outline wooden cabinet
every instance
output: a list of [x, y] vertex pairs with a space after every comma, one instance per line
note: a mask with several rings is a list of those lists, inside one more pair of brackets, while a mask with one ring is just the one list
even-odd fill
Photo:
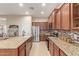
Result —
[[56, 29], [56, 13], [57, 9], [54, 9], [49, 17], [48, 22], [48, 27], [49, 31], [51, 29]]
[[[25, 42], [22, 43], [20, 41], [17, 41], [18, 40], [14, 41], [14, 43], [17, 41], [17, 42], [19, 42], [18, 44], [16, 43], [17, 45], [14, 45], [17, 46], [16, 48], [6, 48], [6, 49], [4, 48], [3, 49], [0, 49], [0, 56], [28, 56], [30, 52], [32, 46], [32, 37], [29, 38], [28, 39], [26, 38], [27, 39]], [[17, 45], [22, 44], [20, 46], [17, 46]], [[14, 46], [13, 44], [10, 45]], [[20, 40], [20, 39], [17, 39]]]
[[61, 25], [62, 29], [66, 30], [70, 30], [70, 5], [71, 4], [67, 3], [63, 5], [60, 10], [61, 10], [61, 14], [62, 26]]
[[52, 12], [52, 16], [51, 18], [51, 14], [49, 18], [49, 22], [50, 24], [52, 18], [52, 24], [53, 29], [57, 29], [70, 30], [71, 26], [71, 4], [67, 3], [66, 3], [64, 4], [60, 7], [61, 8], [55, 9], [56, 10]]
[[58, 9], [56, 13], [56, 20], [55, 18], [56, 22], [56, 29], [60, 29], [61, 27], [61, 22], [60, 24], [61, 20], [61, 10]]
[[41, 33], [40, 36], [40, 41], [46, 41], [46, 37], [47, 38], [45, 34]]
[[60, 48], [60, 56], [66, 56], [66, 55]]
[[79, 32], [79, 4], [78, 3], [75, 3], [71, 4], [71, 26], [73, 30], [78, 30]]
[[52, 25], [52, 29], [55, 29], [55, 21], [54, 17], [55, 17], [53, 13], [53, 15]]
[[18, 49], [0, 49], [0, 56], [19, 56], [18, 51]]
[[39, 22], [32, 22], [32, 26], [39, 26], [40, 27], [40, 31], [44, 31], [48, 29], [48, 22], [41, 22], [37, 21]]
[[32, 37], [30, 38], [26, 41], [26, 56], [30, 56], [29, 55], [32, 45]]
[[26, 42], [22, 44], [19, 48], [19, 56], [25, 56], [26, 54]]
[[30, 51], [32, 46], [32, 38], [31, 36], [28, 40], [19, 47], [19, 56], [29, 56]]
[[54, 56], [59, 56], [59, 47], [58, 47], [54, 44], [53, 48], [54, 54], [53, 52]]
[[57, 9], [54, 9], [52, 13], [52, 29], [56, 29], [56, 15]]
[[49, 44], [49, 51], [51, 56], [55, 55], [53, 53], [53, 41], [52, 43], [50, 39]]
[[63, 51], [53, 42], [49, 39], [49, 51], [51, 56], [68, 56], [63, 52], [65, 51]]
[[51, 23], [52, 21], [52, 12], [51, 15], [49, 17], [48, 23]]
[[62, 30], [60, 29], [65, 30], [73, 30], [77, 29], [79, 32], [79, 4], [77, 3], [66, 3], [62, 4], [59, 8], [54, 9], [50, 16], [48, 21], [49, 27], [50, 30], [50, 24], [52, 24], [52, 29], [58, 29]]
[[48, 29], [51, 30], [52, 28], [52, 16], [50, 16], [48, 22]]

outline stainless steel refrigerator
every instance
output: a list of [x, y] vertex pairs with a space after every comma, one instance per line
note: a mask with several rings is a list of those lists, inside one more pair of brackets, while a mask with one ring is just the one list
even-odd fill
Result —
[[32, 26], [32, 30], [33, 40], [35, 42], [39, 42], [40, 40], [39, 35], [40, 37], [40, 27], [38, 26]]

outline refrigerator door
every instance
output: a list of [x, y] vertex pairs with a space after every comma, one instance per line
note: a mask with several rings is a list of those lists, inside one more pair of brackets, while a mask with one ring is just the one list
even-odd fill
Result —
[[35, 42], [39, 42], [39, 26], [33, 26], [32, 28], [33, 38], [34, 36], [33, 41]]

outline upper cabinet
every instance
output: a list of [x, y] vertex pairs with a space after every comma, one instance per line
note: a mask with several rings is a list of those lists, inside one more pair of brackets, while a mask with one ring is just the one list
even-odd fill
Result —
[[79, 4], [78, 3], [74, 3], [72, 4], [71, 5], [71, 21], [72, 23], [71, 22], [72, 29], [79, 29]]
[[65, 30], [70, 30], [70, 19], [71, 21], [70, 16], [70, 4], [68, 3], [64, 4], [63, 5], [60, 10], [61, 10], [61, 23], [62, 21], [61, 25], [62, 23], [61, 28]]
[[61, 16], [59, 8], [56, 12], [56, 20], [55, 18], [56, 22], [56, 29], [60, 29], [61, 25], [60, 21], [61, 23]]
[[62, 4], [59, 8], [55, 8], [52, 13], [52, 17], [51, 15], [49, 20], [50, 22], [48, 23], [52, 23], [52, 29], [57, 29], [61, 30], [59, 29], [66, 30], [71, 30], [71, 31], [75, 29], [77, 29], [79, 32], [79, 4], [77, 3], [66, 3]]
[[52, 28], [52, 12], [50, 16], [49, 15], [48, 24], [48, 29], [51, 30]]
[[48, 20], [48, 27], [52, 29], [56, 29], [56, 13], [57, 9], [54, 9], [51, 14]]
[[54, 9], [53, 13], [52, 11], [52, 29], [56, 29], [56, 13], [57, 9]]

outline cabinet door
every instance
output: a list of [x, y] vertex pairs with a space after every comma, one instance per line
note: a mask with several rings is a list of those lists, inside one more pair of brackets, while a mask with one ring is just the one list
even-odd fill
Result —
[[55, 29], [55, 18], [54, 20], [55, 16], [55, 13], [53, 11], [52, 16], [52, 29]]
[[51, 28], [52, 30], [52, 16], [51, 14], [48, 20], [48, 29], [50, 29]]
[[26, 47], [25, 43], [23, 44], [19, 47], [19, 56], [25, 56], [26, 54]]
[[53, 46], [54, 50], [54, 56], [59, 56], [59, 49], [54, 43], [54, 48]]
[[52, 43], [49, 39], [49, 51], [51, 56], [53, 56], [53, 41]]
[[58, 10], [56, 14], [56, 29], [60, 29], [60, 25], [61, 27], [60, 22], [61, 18], [60, 20], [61, 15], [60, 14], [60, 10]]
[[60, 56], [66, 56], [66, 55], [60, 48]]
[[29, 55], [32, 45], [32, 37], [28, 39], [26, 43], [26, 56], [30, 56]]
[[46, 36], [44, 34], [40, 34], [40, 41], [46, 41]]
[[19, 56], [25, 56], [25, 50], [24, 47], [21, 51], [20, 49]]
[[70, 12], [70, 4], [68, 3], [66, 4], [64, 4], [61, 9], [61, 13], [62, 25], [62, 29], [69, 30], [70, 28], [70, 14], [69, 16]]

